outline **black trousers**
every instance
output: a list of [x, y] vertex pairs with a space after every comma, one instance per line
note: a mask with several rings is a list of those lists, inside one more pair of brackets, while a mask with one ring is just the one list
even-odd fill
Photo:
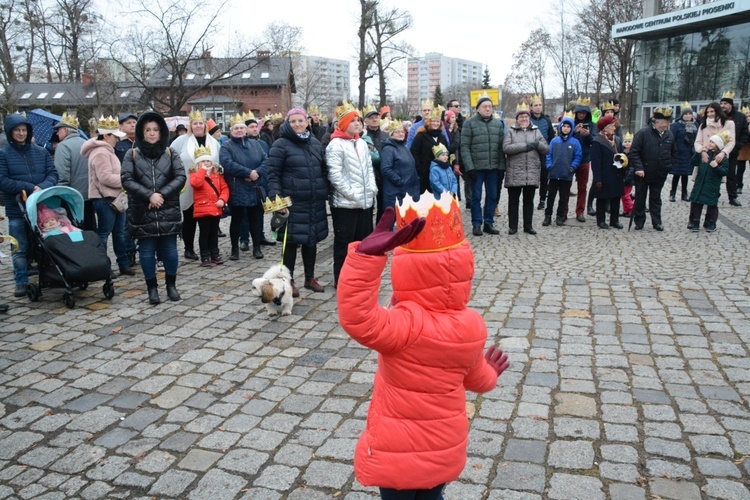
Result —
[[646, 200], [648, 196], [649, 213], [651, 217], [652, 225], [662, 225], [661, 212], [662, 203], [661, 198], [661, 192], [666, 181], [666, 177], [656, 181], [646, 183], [638, 177], [636, 177], [635, 186], [636, 191], [634, 207], [634, 221], [636, 225], [640, 227], [644, 225], [646, 220]]
[[316, 245], [300, 245], [287, 243], [283, 258], [283, 263], [289, 270], [293, 278], [298, 246], [301, 247], [301, 252], [303, 264], [305, 280], [309, 280], [314, 278], [314, 271], [316, 259], [317, 247]]
[[389, 488], [380, 488], [381, 500], [443, 500], [442, 491], [446, 483], [444, 483], [431, 489], [422, 489], [400, 490]]
[[94, 206], [94, 199], [89, 199], [84, 201], [84, 211], [83, 222], [82, 220], [84, 230], [96, 231], [97, 225], [96, 213]]
[[508, 209], [509, 229], [517, 229], [519, 216], [519, 200], [523, 192], [523, 229], [531, 229], [532, 223], [534, 207], [534, 197], [537, 186], [517, 186], [515, 187], [507, 187], [508, 193]]
[[545, 216], [552, 216], [555, 199], [559, 192], [559, 197], [558, 208], [556, 213], [557, 217], [565, 217], [565, 210], [568, 205], [572, 181], [556, 179], [549, 179], [548, 181], [547, 202], [545, 210]]
[[546, 155], [540, 155], [541, 167], [540, 183], [539, 192], [540, 198], [540, 202], [545, 202], [547, 198], [548, 186], [548, 171], [546, 167]]
[[737, 166], [737, 174], [736, 176], [737, 188], [742, 189], [744, 185], [743, 179], [746, 168], [746, 161], [738, 161]]
[[193, 216], [193, 208], [192, 204], [189, 208], [183, 211], [182, 237], [186, 252], [190, 251], [194, 251], [194, 242], [197, 224], [197, 220]]
[[[262, 215], [263, 211], [262, 206], [259, 204], [251, 207], [238, 207], [232, 206], [232, 212], [230, 226], [230, 240], [232, 250], [238, 249], [238, 242], [243, 219], [248, 219], [252, 243], [254, 248], [260, 245], [262, 226]], [[261, 217], [257, 216], [260, 212]]]
[[672, 175], [672, 185], [670, 193], [670, 197], [676, 195], [678, 185], [681, 181], [681, 192], [683, 197], [687, 197], [687, 193], [688, 177], [687, 175]]
[[596, 212], [597, 224], [606, 223], [606, 212], [609, 208], [610, 218], [610, 225], [614, 226], [619, 223], [620, 197], [615, 198], [596, 198]]
[[373, 209], [356, 209], [336, 208], [332, 207], [331, 210], [334, 234], [333, 255], [334, 287], [337, 285], [340, 272], [346, 258], [348, 246], [351, 242], [360, 241], [373, 232]]
[[726, 189], [728, 196], [729, 200], [733, 200], [737, 198], [738, 176], [738, 165], [737, 155], [733, 154], [730, 154], [729, 159], [729, 169], [727, 175]]
[[198, 218], [196, 223], [200, 226], [199, 245], [201, 258], [218, 257], [219, 253], [218, 242], [218, 235], [220, 216], [212, 216]]
[[[719, 211], [718, 206], [712, 206], [708, 205], [710, 206], [706, 206], [706, 214], [705, 223], [712, 222], [717, 222], [718, 220]], [[704, 205], [696, 203], [691, 203], [691, 220], [697, 224], [699, 223]]]

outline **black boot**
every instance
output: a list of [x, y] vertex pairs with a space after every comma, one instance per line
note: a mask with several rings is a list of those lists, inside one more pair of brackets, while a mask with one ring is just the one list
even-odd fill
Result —
[[545, 215], [542, 225], [543, 226], [550, 226], [551, 224], [551, 215]]
[[166, 286], [168, 298], [172, 301], [179, 301], [181, 298], [176, 288], [176, 275], [166, 275]]
[[693, 232], [699, 232], [700, 230], [700, 220], [698, 219], [696, 220], [692, 220], [689, 226], [688, 226], [692, 231]]
[[211, 260], [209, 252], [201, 252], [201, 267], [211, 267]]
[[253, 257], [256, 259], [262, 259], [265, 257], [260, 249], [260, 245], [253, 245]]
[[155, 305], [160, 304], [160, 298], [159, 298], [157, 282], [156, 278], [146, 279], [149, 303]]
[[239, 260], [239, 248], [235, 247], [232, 247], [229, 259], [234, 261]]
[[670, 202], [676, 202], [675, 193], [676, 192], [672, 191], [671, 190], [669, 198]]

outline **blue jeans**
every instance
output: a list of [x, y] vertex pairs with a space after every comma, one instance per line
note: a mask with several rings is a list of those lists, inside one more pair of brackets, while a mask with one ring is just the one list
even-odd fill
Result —
[[[476, 178], [472, 181], [471, 192], [471, 210], [472, 226], [481, 226], [483, 223], [487, 225], [493, 225], [494, 221], [494, 213], [498, 203], [499, 189], [499, 170], [493, 169], [491, 170], [475, 170], [476, 174]], [[481, 203], [483, 184], [486, 193], [485, 198], [485, 204], [483, 214]]]
[[12, 254], [12, 258], [14, 273], [14, 280], [16, 285], [21, 285], [28, 284], [28, 262], [27, 255], [28, 249], [27, 226], [23, 218], [14, 218], [9, 218], [9, 234], [16, 239], [19, 245], [16, 253]]
[[96, 214], [96, 232], [99, 236], [106, 252], [107, 248], [107, 243], [110, 233], [112, 236], [113, 246], [118, 266], [120, 270], [129, 267], [130, 263], [126, 253], [125, 233], [126, 213], [119, 213], [111, 209], [105, 199], [94, 199], [94, 210]]
[[177, 234], [171, 235], [139, 238], [139, 251], [140, 263], [146, 280], [152, 279], [156, 277], [156, 256], [157, 250], [164, 264], [166, 275], [176, 276], [178, 267]]

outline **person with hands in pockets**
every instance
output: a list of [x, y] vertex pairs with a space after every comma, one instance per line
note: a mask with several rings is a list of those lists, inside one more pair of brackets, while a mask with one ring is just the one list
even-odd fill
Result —
[[[396, 209], [388, 207], [373, 233], [360, 242], [351, 243], [341, 272], [337, 297], [340, 324], [357, 342], [378, 352], [378, 363], [366, 428], [358, 440], [354, 460], [355, 476], [363, 485], [380, 487], [381, 499], [441, 499], [445, 484], [458, 478], [466, 463], [469, 422], [466, 412], [466, 391], [487, 392], [496, 386], [498, 377], [509, 367], [508, 356], [494, 346], [483, 352], [487, 337], [487, 328], [480, 314], [467, 306], [471, 294], [474, 260], [472, 251], [464, 236], [459, 204], [452, 196], [442, 196], [437, 201], [431, 193], [424, 193], [415, 204], [409, 195]], [[381, 277], [390, 250], [394, 250], [391, 266], [392, 296], [389, 307], [379, 307], [378, 300]], [[398, 230], [392, 233], [394, 221]]]

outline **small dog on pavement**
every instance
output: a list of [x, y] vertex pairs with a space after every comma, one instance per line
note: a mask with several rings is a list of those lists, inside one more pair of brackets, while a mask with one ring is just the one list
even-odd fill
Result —
[[254, 279], [252, 283], [252, 293], [257, 296], [261, 297], [261, 301], [266, 305], [267, 312], [271, 317], [280, 313], [283, 316], [290, 315], [294, 302], [292, 294], [291, 281], [291, 275], [287, 267], [279, 264], [273, 266], [265, 272], [262, 278]]

